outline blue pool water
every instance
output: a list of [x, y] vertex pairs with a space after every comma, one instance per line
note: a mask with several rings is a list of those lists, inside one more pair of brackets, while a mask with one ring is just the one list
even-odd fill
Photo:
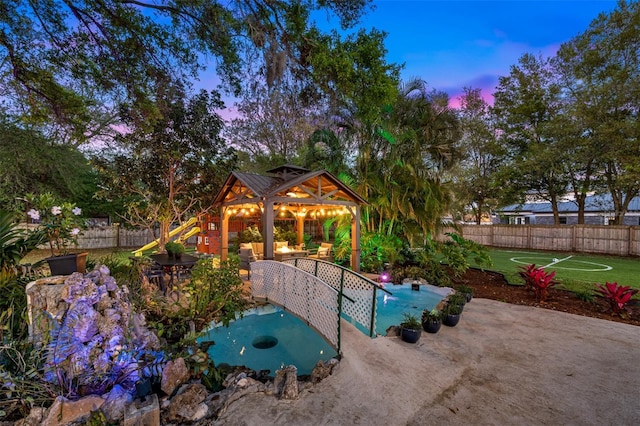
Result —
[[268, 305], [245, 312], [244, 317], [230, 323], [229, 327], [219, 326], [211, 328], [199, 341], [212, 341], [216, 343], [209, 347], [208, 352], [216, 364], [226, 363], [230, 365], [244, 365], [256, 371], [263, 370], [270, 370], [270, 375], [275, 375], [276, 370], [291, 364], [297, 367], [299, 375], [311, 374], [313, 368], [319, 360], [325, 361], [337, 355], [336, 351], [322, 338], [302, 321], [289, 313], [271, 305]]
[[[287, 312], [272, 305], [268, 305], [246, 311], [244, 317], [230, 323], [229, 327], [214, 326], [202, 337], [197, 340], [204, 342], [211, 341], [215, 343], [209, 347], [208, 352], [216, 364], [243, 365], [255, 370], [270, 370], [270, 375], [274, 375], [277, 370], [292, 363], [297, 367], [299, 375], [311, 374], [313, 368], [319, 360], [325, 361], [337, 355], [336, 351], [321, 337], [301, 320]], [[420, 318], [423, 309], [432, 309], [453, 290], [449, 288], [443, 288], [422, 284], [419, 291], [412, 290], [410, 284], [394, 285], [388, 284], [385, 288], [394, 294], [390, 295], [382, 291], [377, 291], [377, 302], [376, 333], [385, 336], [387, 327], [400, 324], [404, 312], [410, 312]]]
[[420, 319], [424, 309], [430, 310], [436, 307], [438, 303], [448, 295], [452, 290], [451, 288], [428, 285], [420, 285], [418, 291], [412, 290], [411, 284], [404, 284], [398, 285], [388, 284], [384, 287], [393, 294], [390, 295], [382, 291], [378, 291], [376, 301], [377, 306], [376, 327], [377, 334], [382, 335], [386, 335], [386, 329], [392, 325], [397, 325], [403, 320], [403, 313], [410, 313], [416, 316]]

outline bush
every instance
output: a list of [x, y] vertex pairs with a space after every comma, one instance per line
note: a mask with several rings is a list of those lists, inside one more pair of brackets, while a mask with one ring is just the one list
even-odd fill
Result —
[[624, 307], [629, 301], [639, 290], [626, 286], [621, 286], [616, 282], [606, 282], [605, 285], [596, 284], [596, 291], [602, 295], [607, 300], [611, 307], [612, 313], [620, 315], [624, 314]]
[[192, 269], [190, 282], [185, 287], [185, 291], [190, 294], [189, 311], [189, 317], [200, 322], [204, 325], [212, 320], [220, 321], [226, 325], [235, 318], [236, 312], [241, 312], [244, 308], [246, 303], [242, 295], [243, 282], [239, 274], [239, 261], [237, 257], [232, 257], [227, 261], [218, 263], [218, 259], [202, 259]]
[[536, 268], [535, 263], [518, 268], [520, 269], [519, 275], [525, 280], [525, 285], [533, 290], [538, 301], [542, 303], [545, 302], [548, 296], [548, 290], [559, 283], [553, 279], [555, 276], [555, 271], [549, 272], [550, 273], [545, 272], [543, 268]]

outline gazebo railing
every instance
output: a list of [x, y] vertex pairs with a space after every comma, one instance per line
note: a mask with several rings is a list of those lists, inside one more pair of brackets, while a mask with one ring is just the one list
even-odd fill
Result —
[[347, 299], [341, 306], [341, 314], [343, 314], [354, 323], [367, 331], [370, 337], [375, 336], [376, 324], [376, 297], [379, 290], [392, 294], [373, 281], [351, 270], [330, 262], [311, 258], [293, 258], [283, 262], [294, 266], [318, 278], [336, 290]]

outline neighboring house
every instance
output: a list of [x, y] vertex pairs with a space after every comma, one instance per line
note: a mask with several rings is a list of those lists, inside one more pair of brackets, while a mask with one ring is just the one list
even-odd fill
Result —
[[[549, 202], [533, 202], [531, 203], [509, 205], [496, 211], [497, 216], [493, 223], [512, 224], [523, 224], [554, 225], [553, 211]], [[598, 225], [607, 225], [614, 219], [614, 212], [612, 200], [609, 194], [587, 196], [585, 207], [585, 224]], [[574, 225], [578, 223], [578, 207], [574, 201], [564, 201], [557, 203], [560, 217], [560, 224]], [[627, 212], [625, 216], [623, 225], [640, 226], [640, 197], [636, 196], [631, 201]]]

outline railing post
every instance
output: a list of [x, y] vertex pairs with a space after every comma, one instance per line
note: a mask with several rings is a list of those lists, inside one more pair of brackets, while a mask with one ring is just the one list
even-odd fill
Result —
[[342, 271], [341, 284], [341, 289], [338, 293], [338, 301], [337, 324], [337, 339], [338, 353], [340, 353], [341, 349], [341, 321], [342, 311], [343, 295], [342, 291], [343, 283], [344, 271]]
[[375, 330], [375, 322], [376, 310], [377, 292], [377, 288], [375, 287], [374, 286], [373, 291], [372, 307], [371, 314], [370, 333], [369, 337], [373, 337], [373, 334]]

